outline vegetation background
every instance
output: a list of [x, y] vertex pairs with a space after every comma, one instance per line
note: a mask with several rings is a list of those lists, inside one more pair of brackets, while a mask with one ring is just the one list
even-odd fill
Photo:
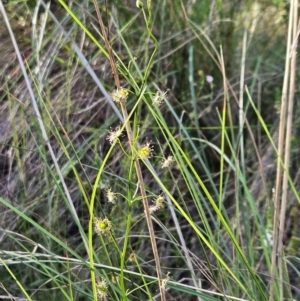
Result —
[[[17, 300], [172, 300], [300, 300], [300, 274], [299, 140], [300, 136], [299, 92], [296, 50], [298, 35], [298, 1], [268, 0], [261, 1], [239, 0], [225, 0], [97, 1], [97, 5], [88, 0], [68, 1], [11, 0], [0, 2], [0, 213], [0, 299]], [[99, 9], [110, 44], [108, 48], [95, 8]], [[123, 91], [119, 103], [113, 102], [120, 91], [113, 77], [118, 73]], [[112, 72], [110, 46], [116, 63], [117, 72]], [[155, 235], [155, 241], [150, 239], [151, 233]], [[130, 116], [127, 120], [124, 107]]]

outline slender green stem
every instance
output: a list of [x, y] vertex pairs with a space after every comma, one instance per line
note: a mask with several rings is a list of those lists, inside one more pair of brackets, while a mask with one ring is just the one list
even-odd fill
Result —
[[124, 274], [126, 255], [128, 247], [132, 217], [132, 192], [131, 185], [133, 177], [134, 167], [133, 160], [132, 160], [130, 165], [129, 176], [128, 180], [129, 184], [127, 196], [128, 209], [127, 220], [127, 224], [125, 232], [125, 237], [123, 246], [123, 250], [120, 254], [121, 259], [120, 268], [120, 281], [123, 299], [125, 301], [126, 301], [126, 292], [124, 278]]
[[147, 31], [152, 40], [154, 41], [155, 45], [154, 50], [152, 53], [148, 63], [146, 67], [144, 78], [144, 83], [146, 83], [146, 81], [149, 75], [152, 65], [154, 58], [158, 50], [158, 42], [156, 38], [153, 34], [151, 29], [152, 23], [151, 3], [151, 2], [152, 1], [148, 1], [148, 10], [149, 16], [147, 21], [147, 18], [144, 9], [142, 9], [143, 13], [146, 23], [147, 27]]
[[2, 264], [6, 269], [14, 280], [24, 294], [27, 298], [29, 301], [33, 301], [32, 300], [25, 289], [20, 282], [16, 277], [15, 275], [5, 262], [5, 261], [1, 259], [1, 258], [0, 256], [0, 261]]
[[94, 264], [93, 243], [93, 229], [94, 211], [94, 207], [96, 195], [98, 189], [98, 185], [99, 183], [107, 161], [113, 149], [117, 142], [117, 139], [111, 146], [106, 155], [101, 165], [94, 184], [89, 207], [89, 217], [90, 215], [88, 230], [88, 242], [90, 261], [90, 269], [92, 285], [93, 295], [94, 301], [97, 301], [96, 282], [95, 269]]

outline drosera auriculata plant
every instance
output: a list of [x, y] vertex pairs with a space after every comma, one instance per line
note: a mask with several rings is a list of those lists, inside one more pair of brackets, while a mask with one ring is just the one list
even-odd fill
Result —
[[[133, 178], [133, 169], [135, 171], [142, 200], [149, 234], [154, 258], [161, 300], [166, 301], [165, 292], [163, 285], [163, 281], [159, 255], [149, 206], [147, 198], [146, 189], [140, 163], [152, 156], [153, 152], [153, 147], [149, 141], [140, 146], [137, 142], [138, 138], [134, 138], [137, 123], [135, 119], [133, 130], [130, 120], [126, 103], [130, 91], [121, 87], [118, 69], [115, 60], [115, 56], [111, 47], [103, 21], [98, 3], [94, 0], [94, 4], [111, 66], [114, 77], [116, 89], [110, 95], [113, 101], [119, 105], [125, 122], [124, 125], [131, 152], [133, 155], [132, 162], [130, 172]], [[94, 228], [97, 233], [103, 234], [110, 233], [111, 227], [111, 222], [106, 218], [104, 219], [94, 218], [94, 203], [96, 190], [94, 190], [92, 199], [89, 208], [90, 215], [89, 226], [90, 265], [93, 293], [94, 295], [94, 301], [96, 301], [95, 296], [96, 292], [95, 269], [93, 258], [93, 248], [92, 221], [95, 220], [94, 224]], [[137, 94], [138, 100], [137, 105], [142, 98], [146, 89], [146, 84], [152, 66], [155, 55], [158, 50], [158, 42], [152, 32], [152, 14], [151, 1], [147, 0], [147, 4], [148, 16], [140, 2], [136, 4], [140, 8], [146, 24], [148, 36], [154, 41], [155, 46], [145, 70], [141, 87], [135, 87], [135, 91], [140, 90]], [[124, 243], [122, 250], [119, 250], [121, 267], [120, 272], [120, 287], [122, 294], [122, 300], [127, 300], [127, 290], [125, 286], [124, 267], [125, 269], [125, 255], [127, 251], [129, 242], [128, 238], [130, 229], [131, 219], [131, 211], [127, 216], [127, 224]], [[116, 130], [109, 133], [108, 139], [111, 144], [110, 150], [114, 147], [115, 143], [121, 134], [118, 127]], [[128, 189], [128, 205], [131, 207], [132, 192]], [[99, 171], [96, 182], [100, 180], [101, 173]], [[157, 97], [157, 105], [163, 97]], [[127, 84], [137, 85], [133, 82]]]

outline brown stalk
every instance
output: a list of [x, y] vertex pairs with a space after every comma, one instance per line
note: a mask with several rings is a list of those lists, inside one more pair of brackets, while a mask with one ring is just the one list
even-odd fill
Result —
[[284, 282], [283, 275], [286, 271], [286, 267], [283, 260], [283, 239], [285, 222], [287, 202], [288, 180], [290, 160], [290, 148], [292, 132], [293, 113], [294, 99], [295, 90], [296, 60], [297, 53], [296, 51], [297, 45], [297, 41], [299, 34], [299, 27], [297, 30], [298, 16], [298, 0], [295, 0], [290, 4], [294, 6], [293, 13], [292, 39], [292, 43], [295, 47], [290, 46], [290, 51], [289, 55], [290, 63], [289, 86], [287, 118], [286, 130], [285, 149], [284, 169], [285, 171], [283, 176], [282, 193], [280, 213], [279, 235], [278, 240], [278, 253], [280, 262], [279, 263], [279, 272], [280, 294], [280, 300], [284, 300]]
[[[146, 194], [146, 191], [139, 161], [140, 160], [135, 160], [134, 163], [139, 185], [144, 207], [147, 224], [150, 238], [155, 261], [157, 275], [158, 279], [161, 298], [162, 301], [166, 301], [165, 294], [165, 290], [162, 284], [162, 275], [159, 257], [155, 236], [154, 230]], [[121, 89], [120, 81], [112, 49], [109, 42], [103, 22], [99, 7], [96, 0], [94, 0], [94, 4], [101, 29], [107, 50], [108, 50], [109, 58], [111, 66], [115, 81], [116, 89]], [[120, 102], [122, 114], [127, 125], [125, 125], [128, 139], [132, 153], [135, 153], [135, 147], [131, 125], [128, 121], [128, 112], [125, 103], [121, 98], [121, 102]]]
[[[287, 46], [286, 55], [285, 72], [282, 93], [281, 103], [280, 120], [279, 127], [278, 150], [277, 172], [276, 177], [276, 183], [274, 205], [274, 225], [273, 227], [274, 231], [272, 256], [271, 271], [271, 275], [270, 290], [269, 301], [273, 301], [274, 296], [275, 282], [275, 277], [276, 267], [278, 263], [280, 267], [282, 262], [281, 254], [282, 248], [279, 239], [280, 239], [279, 222], [280, 210], [284, 210], [283, 214], [285, 214], [285, 206], [283, 203], [283, 208], [281, 208], [281, 195], [282, 185], [283, 167], [284, 145], [284, 140], [286, 128], [286, 118], [288, 87], [289, 80], [290, 74], [290, 67], [291, 59], [290, 61], [291, 47], [292, 34], [293, 26], [293, 20], [294, 16], [293, 11], [295, 8], [292, 2], [290, 8], [289, 20], [289, 24], [287, 36]], [[279, 257], [279, 263], [277, 260], [278, 251], [280, 251]], [[280, 294], [282, 294], [282, 290], [280, 288]], [[281, 268], [279, 270], [281, 274], [282, 272]], [[282, 279], [282, 273], [280, 278]]]

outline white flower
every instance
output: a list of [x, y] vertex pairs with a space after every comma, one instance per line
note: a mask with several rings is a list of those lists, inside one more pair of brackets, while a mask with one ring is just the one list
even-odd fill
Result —
[[211, 75], [207, 75], [206, 77], [206, 81], [209, 83], [212, 83], [214, 79]]

